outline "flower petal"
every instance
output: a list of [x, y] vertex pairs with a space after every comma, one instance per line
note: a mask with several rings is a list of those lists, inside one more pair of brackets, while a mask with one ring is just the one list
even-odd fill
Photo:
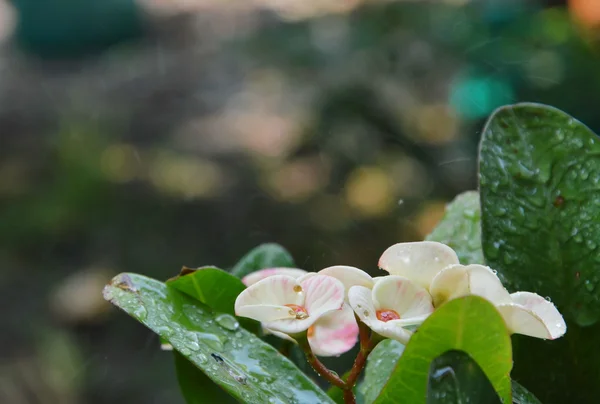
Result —
[[439, 307], [445, 302], [460, 296], [464, 296], [469, 294], [469, 276], [466, 266], [460, 265], [452, 265], [441, 270], [433, 279], [429, 290], [432, 297], [435, 307]]
[[401, 320], [395, 320], [384, 322], [377, 319], [376, 314], [376, 309], [373, 303], [372, 296], [373, 292], [368, 288], [360, 286], [353, 286], [348, 293], [349, 304], [363, 323], [369, 327], [372, 331], [385, 337], [394, 339], [406, 344], [412, 334], [411, 332], [403, 328], [403, 323], [393, 323]]
[[407, 344], [409, 340], [413, 333], [405, 328], [407, 324], [401, 320], [392, 320], [387, 322], [378, 321], [379, 325], [378, 323], [372, 330], [385, 337], [393, 339], [398, 341], [405, 345]]
[[340, 355], [348, 351], [354, 347], [358, 339], [358, 328], [353, 311], [349, 305], [344, 304], [342, 309], [331, 312], [321, 317], [316, 321], [308, 338], [312, 351], [319, 356], [335, 356]]
[[361, 321], [371, 328], [371, 326], [374, 322], [378, 321], [376, 317], [376, 309], [373, 303], [372, 296], [372, 291], [368, 288], [361, 286], [354, 286], [349, 289], [348, 296], [349, 304]]
[[467, 266], [471, 294], [483, 297], [497, 305], [499, 304], [510, 303], [512, 300], [508, 292], [504, 287], [495, 272], [490, 268], [486, 266], [475, 264]]
[[318, 274], [314, 276], [309, 277], [302, 280], [301, 284], [305, 298], [304, 306], [310, 317], [316, 317], [315, 319], [331, 311], [340, 309], [344, 302], [344, 298], [345, 290], [342, 282], [333, 277]]
[[284, 333], [274, 330], [266, 328], [263, 327], [263, 330], [266, 335], [271, 334], [283, 339], [296, 343], [297, 343], [297, 341], [288, 335]]
[[278, 320], [291, 319], [295, 319], [296, 317], [295, 313], [290, 308], [283, 305], [271, 305], [260, 304], [256, 305], [242, 305], [236, 308], [235, 312], [237, 316], [246, 317], [262, 322], [270, 322]]
[[307, 272], [301, 269], [280, 267], [278, 268], [270, 268], [257, 271], [253, 272], [242, 278], [242, 282], [247, 286], [250, 286], [265, 278], [276, 275], [285, 275], [290, 276], [296, 279], [303, 275], [307, 273]]
[[553, 304], [537, 294], [528, 292], [517, 292], [510, 295], [514, 304], [500, 305], [498, 307], [512, 332], [540, 338], [551, 339], [555, 339], [561, 337], [566, 331], [566, 324], [562, 316]]
[[378, 266], [393, 275], [403, 276], [413, 281], [426, 288], [428, 288], [433, 277], [444, 268], [450, 265], [459, 264], [458, 258], [455, 252], [449, 247], [441, 243], [429, 241], [422, 242], [400, 243], [388, 248], [382, 255], [379, 260]]
[[297, 284], [294, 278], [283, 275], [276, 275], [264, 279], [247, 288], [238, 295], [235, 302], [235, 311], [236, 315], [252, 318], [262, 322], [266, 322], [295, 317], [285, 305], [292, 304], [301, 306], [304, 302], [304, 295], [295, 291]]
[[445, 302], [462, 296], [471, 295], [476, 295], [484, 298], [495, 304], [506, 304], [512, 302], [510, 296], [495, 273], [488, 267], [482, 265], [474, 264], [469, 266], [457, 265], [453, 265], [445, 268], [433, 278], [431, 285], [430, 290], [435, 306], [438, 307]]
[[400, 276], [394, 276], [392, 275], [380, 280], [376, 283], [373, 289], [372, 294], [374, 305], [377, 310], [384, 309], [393, 310], [399, 315], [401, 319], [408, 319], [414, 317], [420, 317], [429, 314], [434, 311], [431, 298], [427, 290], [408, 279]]
[[319, 271], [319, 274], [334, 277], [343, 283], [347, 293], [352, 286], [363, 286], [369, 288], [373, 288], [374, 282], [370, 275], [363, 271], [357, 268], [349, 266], [343, 266], [332, 266]]

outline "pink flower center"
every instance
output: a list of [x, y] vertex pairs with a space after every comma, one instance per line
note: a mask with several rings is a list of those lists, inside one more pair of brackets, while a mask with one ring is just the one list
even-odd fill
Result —
[[395, 320], [400, 319], [400, 315], [397, 312], [393, 310], [378, 310], [376, 313], [376, 317], [381, 321], [383, 322], [387, 322], [391, 320]]
[[297, 319], [301, 320], [309, 317], [307, 310], [304, 307], [292, 304], [287, 304], [289, 305], [285, 305], [285, 306], [290, 308], [290, 314], [295, 315]]

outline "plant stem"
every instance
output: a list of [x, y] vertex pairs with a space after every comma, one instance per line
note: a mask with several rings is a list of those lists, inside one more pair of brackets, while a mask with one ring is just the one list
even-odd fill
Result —
[[352, 390], [351, 389], [349, 390], [344, 390], [343, 393], [344, 403], [347, 404], [356, 404], [355, 396], [354, 395]]
[[287, 340], [283, 340], [283, 341], [280, 346], [279, 351], [279, 353], [286, 357], [290, 357], [291, 350], [294, 344], [291, 341]]
[[346, 389], [346, 383], [335, 373], [329, 370], [325, 365], [321, 363], [311, 350], [307, 340], [299, 340], [299, 345], [303, 350], [306, 356], [308, 362], [318, 374], [325, 378], [331, 384], [344, 390]]
[[353, 366], [346, 380], [346, 389], [351, 391], [359, 377], [366, 364], [367, 358], [378, 342], [378, 338], [374, 335], [371, 335], [369, 328], [357, 318], [357, 322], [359, 326], [359, 330], [360, 350], [356, 358]]

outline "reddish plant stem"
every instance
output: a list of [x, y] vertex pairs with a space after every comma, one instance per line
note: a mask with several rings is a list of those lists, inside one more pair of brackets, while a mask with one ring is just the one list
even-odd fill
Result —
[[343, 394], [344, 402], [346, 404], [356, 404], [356, 400], [352, 390], [344, 390]]
[[330, 383], [335, 386], [345, 390], [346, 388], [346, 384], [338, 375], [331, 371], [323, 364], [319, 361], [310, 348], [307, 341], [298, 341], [306, 356], [308, 362], [318, 374], [326, 379]]
[[367, 357], [372, 351], [376, 344], [371, 337], [369, 328], [357, 318], [357, 322], [359, 326], [359, 330], [360, 350], [356, 358], [353, 366], [346, 380], [346, 389], [351, 391], [359, 377], [366, 364]]

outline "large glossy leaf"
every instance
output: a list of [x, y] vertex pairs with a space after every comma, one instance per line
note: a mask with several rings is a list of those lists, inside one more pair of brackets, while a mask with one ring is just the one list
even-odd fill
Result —
[[436, 358], [431, 362], [427, 391], [427, 404], [452, 404], [473, 403], [502, 404], [492, 385], [476, 362], [467, 354], [461, 351], [452, 350], [447, 352]]
[[596, 322], [600, 313], [600, 287], [595, 286], [600, 278], [600, 256], [596, 244], [600, 239], [600, 222], [595, 219], [600, 211], [600, 201], [595, 192], [600, 184], [600, 140], [588, 128], [565, 113], [550, 107], [532, 104], [520, 104], [497, 110], [486, 125], [480, 151], [480, 186], [482, 209], [482, 242], [486, 261], [497, 270], [510, 290], [529, 290], [551, 298], [567, 319], [567, 334], [559, 340], [548, 342], [515, 335], [515, 376], [546, 403], [595, 402], [600, 394], [600, 352], [596, 349], [600, 327], [600, 322], [591, 327], [582, 327]]
[[207, 305], [215, 311], [223, 314], [217, 317], [217, 321], [226, 325], [228, 322], [235, 325], [239, 321], [245, 328], [256, 333], [260, 330], [260, 323], [246, 318], [234, 319], [234, 304], [237, 297], [246, 287], [237, 277], [216, 267], [203, 267], [196, 269], [192, 269], [184, 267], [179, 276], [167, 281], [166, 284], [198, 300]]
[[484, 299], [476, 296], [467, 296], [447, 302], [434, 312], [420, 327], [410, 340], [397, 364], [375, 403], [380, 404], [395, 403], [401, 399], [406, 402], [417, 404], [426, 402], [428, 378], [431, 363], [437, 357], [450, 350], [460, 350], [469, 354], [481, 368], [505, 403], [511, 402], [511, 388], [509, 374], [512, 367], [511, 341], [503, 319], [493, 305]]
[[482, 207], [483, 250], [488, 263], [503, 274], [513, 289], [534, 291], [544, 296], [549, 296], [566, 315], [581, 325], [593, 325], [600, 317], [600, 249], [600, 221], [596, 220], [600, 213], [600, 139], [584, 125], [560, 110], [536, 104], [518, 104], [497, 110], [490, 119], [484, 130], [480, 151], [480, 187]]
[[114, 278], [104, 289], [105, 298], [145, 325], [169, 343], [186, 358], [205, 372], [207, 376], [239, 401], [250, 403], [333, 403], [328, 396], [286, 358], [277, 353], [275, 349], [244, 329], [221, 324], [215, 320], [217, 315], [197, 300], [165, 285], [161, 282], [136, 274], [121, 274]]
[[285, 248], [278, 244], [272, 243], [267, 243], [258, 246], [250, 251], [230, 270], [232, 274], [240, 278], [258, 270], [269, 268], [284, 267], [294, 267], [295, 265], [294, 261], [290, 253]]
[[380, 393], [387, 382], [398, 361], [404, 350], [405, 346], [396, 340], [386, 339], [378, 344], [368, 357], [366, 366], [364, 372], [364, 380], [358, 385], [357, 389], [364, 397], [364, 403], [369, 404], [373, 403]]
[[462, 265], [475, 264], [483, 264], [484, 260], [481, 243], [480, 206], [479, 194], [475, 191], [468, 191], [459, 195], [447, 206], [445, 215], [430, 235], [427, 236], [426, 240], [441, 242], [451, 247], [456, 251]]
[[175, 366], [179, 385], [187, 404], [204, 404], [208, 403], [231, 404], [235, 404], [237, 401], [209, 378], [208, 376], [178, 352], [174, 352]]

